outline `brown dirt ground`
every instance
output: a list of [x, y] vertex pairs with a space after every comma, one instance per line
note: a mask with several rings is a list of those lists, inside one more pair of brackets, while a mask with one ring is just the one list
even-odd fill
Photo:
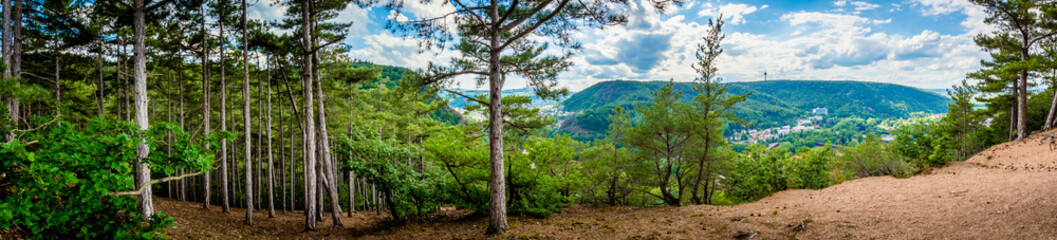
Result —
[[545, 219], [515, 217], [510, 219], [511, 231], [501, 236], [484, 236], [486, 219], [478, 217], [452, 217], [427, 221], [417, 221], [397, 227], [384, 229], [378, 227], [382, 217], [372, 213], [359, 213], [344, 219], [345, 228], [331, 228], [330, 220], [320, 223], [321, 231], [303, 232], [303, 216], [300, 212], [282, 213], [270, 220], [264, 211], [256, 211], [256, 226], [243, 226], [244, 210], [233, 208], [231, 213], [223, 214], [218, 206], [206, 211], [199, 204], [160, 199], [156, 201], [157, 208], [176, 218], [176, 226], [165, 231], [174, 239], [452, 239], [518, 239], [731, 239], [740, 233], [755, 232], [755, 239], [1057, 239], [1057, 153], [1038, 143], [1042, 136], [1057, 133], [1053, 130], [1020, 141], [997, 145], [964, 162], [956, 162], [922, 175], [901, 179], [890, 177], [873, 177], [854, 180], [819, 190], [793, 190], [780, 192], [756, 202], [733, 206], [636, 207], [598, 207], [578, 205]]

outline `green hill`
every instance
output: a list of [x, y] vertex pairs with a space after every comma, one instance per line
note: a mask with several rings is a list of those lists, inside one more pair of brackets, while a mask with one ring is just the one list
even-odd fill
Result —
[[[512, 96], [514, 95], [529, 96], [533, 103], [527, 106], [536, 108], [553, 105], [557, 104], [575, 93], [559, 97], [559, 101], [556, 101], [548, 99], [546, 100], [542, 99], [535, 94], [535, 90], [531, 88], [520, 88], [516, 89], [510, 89], [502, 90], [502, 96]], [[447, 106], [454, 108], [465, 108], [468, 106], [476, 104], [463, 97], [443, 91], [440, 95], [449, 101]], [[483, 94], [487, 94], [488, 90], [456, 89], [452, 89], [452, 90], [468, 96], [477, 96]]]
[[[804, 81], [779, 80], [759, 82], [730, 82], [731, 94], [752, 93], [747, 101], [736, 105], [735, 114], [747, 121], [755, 123], [754, 129], [794, 124], [796, 118], [805, 115], [814, 108], [827, 108], [831, 117], [894, 118], [904, 118], [915, 112], [936, 113], [946, 113], [948, 98], [935, 93], [907, 86], [885, 83], [848, 81]], [[563, 131], [589, 138], [608, 129], [608, 122], [604, 119], [616, 105], [632, 110], [638, 103], [649, 102], [652, 93], [668, 82], [662, 81], [641, 82], [637, 81], [609, 81], [596, 84], [571, 96], [562, 103], [564, 111], [578, 113], [562, 122]], [[675, 83], [675, 91], [683, 91], [682, 102], [689, 102], [697, 93], [693, 91], [690, 83]]]
[[[370, 62], [357, 61], [350, 64], [352, 67], [361, 68], [375, 68], [379, 70], [379, 79], [374, 79], [374, 81], [378, 81], [389, 80], [384, 83], [388, 88], [396, 87], [404, 77], [404, 76], [412, 73], [413, 71], [407, 68], [394, 66], [375, 64]], [[453, 125], [463, 121], [462, 116], [458, 113], [449, 105], [438, 109], [430, 115], [433, 119], [442, 122]], [[439, 93], [435, 100], [441, 100], [445, 97], [444, 93]]]

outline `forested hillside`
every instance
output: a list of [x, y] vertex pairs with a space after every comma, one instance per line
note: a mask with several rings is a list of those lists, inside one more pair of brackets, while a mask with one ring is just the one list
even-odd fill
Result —
[[[1052, 154], [1057, 140], [1057, 1], [975, 0], [963, 7], [974, 15], [959, 24], [995, 28], [952, 35], [925, 29], [917, 37], [872, 30], [905, 23], [853, 15], [890, 5], [838, 0], [819, 13], [789, 8], [792, 4], [715, 6], [684, 0], [494, 0], [490, 1], [434, 0], [325, 1], [169, 0], [50, 1], [1, 0], [0, 33], [0, 239], [589, 239], [742, 239], [927, 238], [1036, 239], [1056, 235]], [[725, 82], [721, 75], [751, 79], [760, 68], [787, 78], [832, 79], [843, 76], [920, 85], [954, 83], [944, 95], [891, 83], [832, 81]], [[753, 37], [737, 31], [775, 23], [752, 16], [778, 16], [796, 30], [794, 42], [774, 42], [783, 37]], [[569, 96], [570, 79], [645, 79], [681, 79], [664, 82], [608, 81]], [[843, 34], [848, 31], [891, 39], [875, 44]], [[923, 4], [906, 4], [906, 13], [926, 12]], [[796, 189], [817, 189], [820, 194], [790, 195]], [[725, 22], [732, 22], [733, 41], [726, 42]], [[979, 69], [965, 70], [966, 62], [981, 62]], [[457, 89], [469, 84], [485, 90]], [[981, 47], [991, 58], [970, 49]], [[814, 28], [831, 30], [800, 34]]]
[[[558, 104], [575, 93], [570, 93], [569, 95], [561, 96], [557, 100], [549, 99], [542, 99], [536, 95], [534, 90], [530, 88], [520, 88], [514, 89], [503, 90], [502, 93], [505, 96], [527, 96], [533, 101], [528, 107], [543, 107]], [[472, 105], [476, 105], [472, 101], [464, 97], [454, 94], [445, 92], [440, 94], [440, 95], [449, 100], [448, 106], [454, 108], [465, 108]], [[476, 96], [489, 93], [487, 90], [457, 89], [453, 89], [451, 90], [469, 96]]]
[[[737, 104], [733, 112], [744, 120], [754, 123], [753, 127], [764, 128], [793, 124], [797, 117], [806, 115], [815, 108], [828, 108], [828, 117], [893, 118], [907, 118], [912, 113], [946, 113], [949, 99], [938, 94], [915, 88], [887, 83], [847, 81], [822, 81], [776, 80], [777, 81], [729, 82], [730, 94], [740, 94], [751, 93], [746, 101]], [[596, 84], [571, 96], [562, 103], [563, 111], [578, 112], [561, 125], [564, 131], [575, 134], [591, 136], [605, 131], [609, 124], [605, 119], [616, 105], [629, 110], [650, 100], [650, 93], [667, 83], [660, 81], [609, 81]], [[697, 94], [692, 88], [690, 83], [675, 83], [674, 90], [683, 92], [680, 102], [689, 102]], [[731, 126], [733, 130], [740, 126]]]

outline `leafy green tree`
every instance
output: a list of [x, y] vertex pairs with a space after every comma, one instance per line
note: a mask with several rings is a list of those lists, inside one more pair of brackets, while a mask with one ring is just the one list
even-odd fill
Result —
[[591, 188], [589, 192], [590, 196], [596, 195], [593, 188], [600, 185], [604, 190], [605, 202], [611, 205], [617, 205], [620, 199], [624, 199], [633, 189], [627, 172], [629, 167], [635, 163], [635, 159], [629, 148], [625, 147], [622, 141], [630, 124], [630, 120], [623, 108], [618, 106], [614, 108], [608, 119], [610, 123], [608, 133], [605, 138], [594, 141], [590, 147], [581, 151], [580, 158], [584, 163], [585, 167], [583, 169], [593, 183], [588, 185]]
[[642, 121], [628, 130], [625, 141], [646, 153], [647, 160], [652, 163], [655, 185], [660, 190], [659, 194], [649, 193], [662, 200], [666, 204], [673, 206], [681, 205], [685, 188], [693, 184], [690, 179], [690, 170], [692, 163], [685, 156], [686, 144], [690, 142], [695, 135], [690, 115], [690, 106], [677, 102], [683, 92], [674, 92], [673, 87], [674, 83], [671, 81], [659, 90], [653, 93], [653, 101], [649, 104], [640, 104], [636, 109], [642, 116]]
[[[515, 74], [527, 78], [539, 97], [550, 98], [567, 93], [565, 89], [557, 89], [556, 75], [572, 65], [567, 61], [573, 51], [565, 51], [558, 55], [544, 55], [544, 50], [552, 43], [569, 50], [577, 49], [579, 45], [571, 35], [582, 26], [597, 27], [626, 22], [626, 18], [615, 11], [618, 5], [625, 5], [626, 1], [605, 0], [601, 1], [574, 1], [566, 0], [469, 2], [457, 0], [442, 2], [454, 6], [454, 11], [439, 17], [431, 16], [414, 16], [418, 18], [390, 25], [399, 32], [424, 38], [428, 46], [453, 40], [457, 30], [459, 42], [455, 47], [463, 55], [452, 60], [452, 67], [430, 67], [433, 78], [439, 80], [461, 75], [477, 75], [482, 84], [487, 81], [489, 90], [489, 142], [491, 151], [490, 162], [490, 219], [487, 233], [504, 233], [509, 227], [506, 220], [506, 201], [504, 169], [503, 106], [501, 92], [508, 74]], [[451, 28], [445, 25], [450, 15], [458, 26]], [[392, 1], [391, 6], [402, 6], [403, 0]]]
[[402, 143], [397, 139], [383, 137], [371, 128], [355, 128], [349, 138], [343, 140], [336, 152], [340, 155], [347, 153], [346, 170], [351, 170], [379, 188], [392, 218], [399, 220], [413, 212], [420, 214], [436, 208], [437, 204], [435, 192], [437, 188], [434, 181], [428, 181], [435, 178], [432, 168], [428, 171], [416, 171], [413, 166], [401, 163], [396, 160], [413, 156], [417, 150], [413, 146]]
[[[715, 146], [725, 144], [723, 133], [724, 121], [739, 124], [745, 124], [732, 110], [736, 104], [746, 101], [750, 93], [735, 95], [729, 93], [730, 89], [728, 85], [722, 82], [722, 78], [717, 77], [716, 58], [723, 53], [721, 43], [725, 36], [722, 32], [723, 20], [721, 13], [713, 23], [710, 19], [708, 30], [703, 38], [704, 42], [699, 44], [696, 54], [698, 61], [692, 68], [700, 75], [693, 82], [693, 90], [698, 93], [692, 102], [693, 111], [702, 117], [690, 117], [694, 125], [695, 133], [702, 143], [702, 152], [696, 155], [698, 162], [693, 166], [698, 170], [691, 184], [691, 201], [697, 204], [710, 204], [712, 189], [715, 185], [711, 184], [717, 175], [715, 171], [718, 159], [712, 158], [711, 151]], [[699, 197], [699, 190], [704, 194]]]
[[1057, 34], [1057, 3], [1042, 1], [1020, 0], [1011, 1], [991, 0], [972, 0], [974, 4], [984, 7], [987, 14], [986, 23], [996, 25], [999, 30], [990, 34], [982, 34], [976, 37], [977, 44], [989, 50], [995, 50], [1018, 58], [999, 70], [1011, 75], [1015, 74], [1019, 79], [1014, 84], [1017, 99], [1015, 123], [1017, 139], [1022, 139], [1028, 134], [1027, 121], [1028, 78], [1031, 73], [1040, 70], [1038, 55], [1032, 52], [1038, 42]]
[[948, 113], [940, 122], [940, 129], [942, 136], [950, 136], [950, 142], [953, 153], [951, 159], [957, 161], [961, 161], [967, 159], [977, 152], [983, 149], [984, 145], [980, 138], [979, 129], [983, 127], [984, 116], [978, 111], [974, 110], [973, 98], [977, 93], [964, 81], [959, 85], [953, 86], [952, 90], [948, 90], [948, 94], [952, 99], [952, 103], [948, 104]]
[[448, 174], [440, 183], [444, 202], [452, 204], [458, 207], [471, 209], [482, 212], [487, 211], [488, 201], [488, 193], [487, 182], [489, 178], [486, 168], [489, 154], [481, 140], [481, 132], [472, 132], [477, 127], [464, 127], [460, 128], [447, 128], [428, 138], [423, 142], [423, 146], [429, 158], [433, 160], [435, 166]]
[[[159, 231], [173, 224], [173, 219], [160, 213], [145, 216], [137, 205], [138, 199], [133, 196], [145, 191], [149, 185], [196, 175], [211, 168], [213, 156], [197, 148], [203, 143], [191, 141], [189, 134], [179, 130], [174, 123], [161, 123], [144, 130], [134, 124], [100, 119], [96, 119], [83, 126], [37, 121], [40, 129], [31, 132], [19, 130], [16, 138], [11, 142], [0, 144], [0, 172], [0, 185], [4, 189], [0, 195], [0, 228], [18, 227], [34, 238], [76, 238], [143, 239], [164, 238]], [[178, 168], [188, 169], [197, 173], [156, 180], [140, 185], [134, 184], [135, 166], [141, 162], [150, 164], [153, 171], [171, 174]], [[141, 143], [153, 149], [146, 158], [137, 157]], [[171, 155], [161, 150], [169, 147], [175, 149]], [[210, 138], [212, 143], [224, 135], [215, 135]], [[172, 141], [166, 141], [171, 131], [175, 136]]]

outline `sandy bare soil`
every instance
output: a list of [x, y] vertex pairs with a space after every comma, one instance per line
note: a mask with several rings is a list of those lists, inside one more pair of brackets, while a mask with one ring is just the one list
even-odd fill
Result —
[[268, 219], [266, 213], [258, 211], [257, 225], [250, 227], [242, 225], [243, 209], [234, 209], [228, 214], [222, 214], [219, 207], [204, 211], [198, 204], [159, 199], [157, 208], [176, 218], [176, 226], [166, 231], [175, 239], [249, 238], [254, 239], [526, 239], [732, 239], [754, 235], [755, 239], [1057, 239], [1057, 153], [1038, 143], [1041, 136], [1057, 133], [1056, 129], [1021, 141], [1002, 144], [985, 151], [964, 162], [955, 162], [926, 174], [905, 179], [875, 177], [853, 180], [821, 190], [793, 190], [780, 192], [756, 202], [736, 206], [612, 207], [573, 206], [547, 219], [511, 218], [511, 230], [503, 236], [484, 236], [486, 218], [452, 217], [428, 221], [418, 221], [392, 228], [379, 228], [381, 217], [373, 213], [360, 213], [344, 219], [344, 228], [331, 228], [330, 220], [320, 223], [321, 231], [302, 233], [304, 219], [300, 212], [285, 213], [274, 219]]

